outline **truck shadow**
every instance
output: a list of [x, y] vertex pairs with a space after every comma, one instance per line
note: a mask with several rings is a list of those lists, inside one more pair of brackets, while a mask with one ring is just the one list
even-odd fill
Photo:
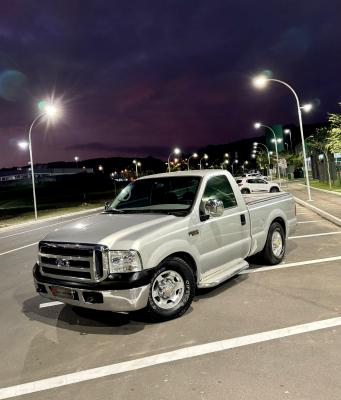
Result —
[[35, 296], [24, 301], [22, 311], [30, 320], [34, 320], [46, 324], [67, 330], [72, 330], [84, 335], [89, 334], [127, 335], [134, 334], [144, 329], [144, 326], [151, 323], [143, 313], [139, 312], [133, 312], [128, 314], [94, 310], [77, 307], [73, 307], [68, 305], [60, 305], [43, 308], [38, 307], [42, 302], [41, 296]]
[[244, 275], [237, 275], [223, 282], [217, 286], [210, 288], [205, 288], [197, 289], [196, 291], [196, 295], [193, 301], [197, 302], [203, 299], [212, 297], [216, 296], [234, 286], [239, 284], [248, 278], [247, 274], [242, 274]]

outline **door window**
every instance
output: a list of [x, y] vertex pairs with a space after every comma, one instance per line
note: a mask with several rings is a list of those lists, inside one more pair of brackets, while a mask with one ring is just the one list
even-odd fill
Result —
[[206, 185], [202, 200], [205, 202], [211, 199], [216, 199], [222, 201], [225, 209], [228, 208], [237, 206], [237, 202], [232, 188], [226, 176], [222, 175], [221, 176], [217, 176], [210, 178]]

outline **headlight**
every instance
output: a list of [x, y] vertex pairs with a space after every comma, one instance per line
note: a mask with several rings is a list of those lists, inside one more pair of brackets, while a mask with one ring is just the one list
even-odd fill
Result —
[[133, 250], [127, 250], [123, 251], [109, 251], [109, 272], [112, 273], [131, 272], [142, 271], [142, 264], [140, 256], [138, 252]]

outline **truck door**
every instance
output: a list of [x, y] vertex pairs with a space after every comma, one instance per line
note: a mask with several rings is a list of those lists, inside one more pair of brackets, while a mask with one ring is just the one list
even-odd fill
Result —
[[248, 211], [245, 208], [245, 204], [238, 204], [235, 195], [228, 179], [225, 175], [219, 175], [210, 178], [207, 182], [203, 195], [201, 203], [201, 213], [204, 214], [204, 205], [207, 200], [212, 199], [217, 199], [223, 201], [224, 207], [224, 212], [222, 216], [218, 217], [211, 217], [205, 221], [201, 221], [200, 226], [197, 244], [199, 252], [201, 255], [201, 272], [203, 273], [216, 269], [233, 267], [248, 255], [251, 243], [250, 232], [250, 223]]

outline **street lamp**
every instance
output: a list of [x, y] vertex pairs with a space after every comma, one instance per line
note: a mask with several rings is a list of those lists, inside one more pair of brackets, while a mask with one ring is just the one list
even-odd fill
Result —
[[257, 130], [258, 129], [261, 127], [263, 127], [270, 130], [274, 137], [275, 138], [271, 140], [275, 143], [276, 158], [277, 164], [277, 170], [278, 178], [280, 181], [280, 177], [279, 160], [278, 153], [277, 142], [281, 142], [282, 140], [276, 138], [276, 135], [273, 129], [269, 126], [262, 124], [259, 122], [258, 122], [254, 124], [254, 126]]
[[290, 147], [292, 151], [292, 141], [291, 130], [289, 129], [284, 129], [284, 134], [289, 135], [290, 141]]
[[[255, 142], [252, 144], [256, 147], [253, 148], [256, 148], [258, 146], [262, 146], [266, 149], [268, 160], [268, 171], [270, 174], [270, 179], [272, 182], [272, 174], [270, 166], [271, 163], [270, 158], [270, 153], [271, 153], [266, 145], [262, 143]], [[258, 124], [257, 125], [258, 127]]]
[[234, 164], [238, 164], [238, 160], [236, 158], [236, 161], [235, 159], [231, 165], [232, 171], [232, 175], [234, 175], [234, 170], [233, 166]]
[[23, 150], [25, 150], [29, 148], [29, 143], [26, 141], [19, 141], [18, 143], [18, 147]]
[[197, 158], [198, 156], [198, 154], [196, 153], [194, 153], [190, 156], [189, 157], [187, 161], [187, 166], [189, 171], [190, 169], [190, 159], [193, 158]]
[[208, 159], [208, 155], [206, 154], [204, 154], [202, 158], [201, 158], [199, 162], [200, 168], [201, 171], [202, 167], [201, 163], [204, 158], [205, 160]]
[[224, 169], [224, 166], [227, 166], [229, 164], [229, 160], [225, 159], [222, 163], [221, 165], [221, 169]]
[[169, 154], [168, 161], [168, 171], [171, 172], [170, 165], [170, 159], [172, 155], [172, 154], [179, 155], [181, 152], [182, 151], [178, 148], [174, 148], [172, 152]]
[[137, 177], [138, 179], [138, 161], [134, 159], [132, 162], [135, 166], [136, 179]]
[[75, 156], [74, 159], [76, 163], [76, 167], [78, 170], [78, 165], [79, 157], [77, 156]]
[[304, 135], [303, 130], [302, 115], [301, 110], [308, 112], [312, 109], [312, 105], [308, 104], [301, 106], [298, 96], [294, 89], [287, 83], [283, 81], [277, 79], [269, 78], [264, 75], [259, 75], [253, 79], [253, 83], [256, 88], [261, 89], [265, 88], [269, 81], [276, 82], [285, 86], [292, 92], [295, 98], [297, 106], [298, 117], [301, 136], [302, 147], [304, 162], [305, 169], [305, 173], [308, 196], [309, 201], [312, 201], [311, 196], [310, 183], [308, 173], [308, 167], [305, 146]]
[[[61, 111], [57, 104], [55, 104], [51, 100], [47, 101], [39, 101], [38, 106], [41, 111], [41, 113], [36, 116], [32, 122], [29, 129], [28, 138], [28, 145], [30, 158], [32, 185], [33, 194], [34, 208], [35, 219], [38, 219], [37, 211], [37, 207], [35, 187], [34, 167], [33, 160], [32, 142], [31, 138], [32, 134], [32, 130], [35, 124], [41, 119], [46, 118], [48, 122], [55, 120], [60, 116]], [[22, 149], [23, 143], [22, 145], [18, 144]]]

